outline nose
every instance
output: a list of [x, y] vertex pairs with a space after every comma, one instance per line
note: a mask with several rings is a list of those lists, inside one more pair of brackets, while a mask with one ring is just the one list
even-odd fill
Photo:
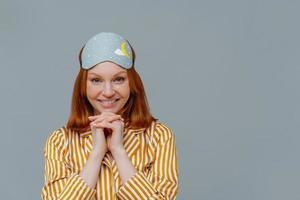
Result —
[[105, 84], [102, 92], [104, 96], [109, 97], [113, 96], [115, 93], [114, 89], [113, 88], [112, 84], [108, 83], [106, 84]]

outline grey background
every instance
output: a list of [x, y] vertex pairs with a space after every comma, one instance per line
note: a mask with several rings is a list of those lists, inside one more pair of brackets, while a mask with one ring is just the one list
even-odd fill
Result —
[[112, 31], [121, 34], [131, 42], [137, 53], [136, 67], [144, 82], [153, 114], [174, 130], [177, 142], [180, 172], [180, 193], [177, 199], [238, 200], [265, 200], [300, 199], [299, 187], [300, 183], [299, 139], [300, 96], [299, 91], [300, 56], [299, 0], [243, 0], [153, 1], [89, 1], [1, 0], [0, 9], [0, 47], [1, 71], [0, 75], [1, 99], [0, 189], [1, 199], [40, 199], [44, 171], [43, 149], [47, 136], [54, 130], [64, 125], [69, 116], [71, 96], [74, 80], [79, 68], [77, 56], [80, 49], [87, 39], [101, 31]]

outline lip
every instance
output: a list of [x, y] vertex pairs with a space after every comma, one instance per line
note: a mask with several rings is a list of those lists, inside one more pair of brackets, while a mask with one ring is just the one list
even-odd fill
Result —
[[108, 100], [104, 99], [98, 99], [98, 101], [101, 105], [103, 108], [112, 108], [114, 107], [116, 103], [119, 99], [108, 99], [110, 100], [106, 99]]
[[120, 98], [115, 98], [117, 99], [96, 99], [99, 101], [115, 101], [119, 99]]

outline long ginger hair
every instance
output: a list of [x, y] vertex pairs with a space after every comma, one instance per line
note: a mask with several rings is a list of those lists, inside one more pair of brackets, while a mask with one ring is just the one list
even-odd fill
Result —
[[[132, 47], [131, 47], [133, 55], [133, 66], [129, 69], [127, 69], [127, 74], [129, 82], [130, 92], [130, 96], [128, 100], [120, 112], [125, 121], [125, 127], [129, 128], [147, 128], [152, 122], [157, 120], [151, 115], [143, 84], [141, 79], [134, 67], [135, 53]], [[80, 70], [75, 81], [72, 98], [71, 109], [70, 115], [67, 123], [66, 128], [72, 130], [72, 131], [83, 132], [90, 130], [88, 116], [94, 115], [94, 110], [92, 106], [89, 102], [87, 98], [86, 91], [87, 78], [88, 70], [81, 68], [82, 63], [81, 56], [84, 47], [80, 50], [79, 56]]]

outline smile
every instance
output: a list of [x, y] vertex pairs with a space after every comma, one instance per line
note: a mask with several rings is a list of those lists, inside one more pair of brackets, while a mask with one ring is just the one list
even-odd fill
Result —
[[114, 106], [115, 105], [115, 101], [116, 102], [120, 99], [116, 99], [112, 100], [98, 100], [103, 107], [106, 108], [110, 108]]

